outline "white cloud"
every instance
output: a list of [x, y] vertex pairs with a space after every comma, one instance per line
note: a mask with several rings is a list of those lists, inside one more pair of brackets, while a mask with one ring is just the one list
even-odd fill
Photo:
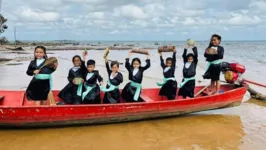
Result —
[[[231, 32], [249, 29], [250, 32], [262, 31], [266, 29], [265, 23], [266, 15], [266, 1], [264, 0], [201, 0], [148, 0], [71, 0], [11, 0], [2, 2], [2, 14], [8, 18], [8, 24], [10, 28], [15, 25], [25, 28], [23, 33], [29, 32], [34, 33], [60, 34], [60, 37], [73, 37], [70, 35], [75, 35], [90, 34], [90, 37], [104, 37], [107, 35], [120, 36], [118, 35], [136, 36], [145, 34], [152, 38], [156, 37], [156, 35], [170, 35], [173, 33], [179, 33], [183, 35], [207, 35], [212, 32]], [[8, 36], [13, 36], [12, 31], [8, 30], [4, 33]], [[57, 32], [48, 32], [53, 30]]]
[[260, 12], [266, 12], [266, 2], [261, 0], [260, 1], [256, 1], [252, 2], [249, 6], [255, 10], [259, 11]]
[[56, 12], [43, 12], [37, 9], [32, 9], [28, 7], [24, 6], [22, 6], [18, 8], [19, 13], [17, 14], [20, 18], [20, 20], [37, 21], [43, 22], [47, 22], [58, 21], [60, 18], [60, 14]]
[[220, 23], [232, 25], [256, 25], [262, 22], [263, 21], [259, 18], [261, 17], [255, 16], [251, 16], [251, 17], [244, 14], [242, 14], [232, 13], [231, 16], [231, 18], [227, 20], [224, 20], [220, 21]]
[[133, 4], [129, 4], [131, 5], [126, 5], [119, 7], [121, 8], [117, 8], [113, 11], [115, 11], [115, 16], [124, 17], [126, 17], [136, 19], [147, 19], [148, 17], [148, 16], [141, 7], [137, 6]]

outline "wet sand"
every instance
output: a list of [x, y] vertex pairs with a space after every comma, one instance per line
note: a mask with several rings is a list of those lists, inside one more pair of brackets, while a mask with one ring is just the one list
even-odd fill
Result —
[[[70, 150], [78, 149], [103, 150], [107, 149], [114, 150], [124, 149], [133, 150], [191, 150], [239, 150], [264, 150], [266, 146], [265, 140], [266, 138], [266, 103], [261, 102], [254, 100], [249, 100], [249, 95], [247, 94], [242, 105], [238, 107], [204, 112], [178, 117], [166, 119], [147, 121], [106, 125], [75, 127], [46, 129], [24, 130], [0, 130], [0, 147], [6, 150], [31, 150], [36, 149], [44, 150], [48, 149], [53, 150]], [[26, 70], [30, 60], [19, 61], [22, 65], [9, 66], [4, 63], [0, 64], [0, 89], [8, 89], [25, 90], [31, 78], [26, 75]], [[59, 90], [65, 86], [67, 82], [67, 74], [72, 65], [71, 58], [77, 54], [81, 54], [82, 51], [55, 51], [48, 56], [55, 56], [59, 58], [59, 69], [53, 74], [54, 88]], [[143, 83], [144, 88], [156, 87], [156, 82], [162, 79], [162, 71], [160, 67], [158, 54], [154, 51], [151, 51], [152, 67], [145, 73], [145, 77]], [[89, 51], [88, 59], [95, 58], [97, 67], [104, 79], [108, 79], [102, 55], [103, 51]], [[128, 51], [111, 51], [109, 58], [113, 60], [115, 59], [123, 63]], [[206, 85], [210, 81], [205, 81], [200, 77], [204, 72], [204, 68], [205, 64], [202, 57], [200, 57], [200, 63], [197, 72], [197, 79], [204, 81], [196, 85]], [[181, 57], [182, 53], [178, 53], [176, 77], [179, 82], [182, 78], [181, 71], [183, 65]], [[12, 54], [0, 52], [4, 57], [9, 58], [19, 57], [26, 58], [30, 58], [33, 53], [25, 54]], [[123, 65], [121, 65], [121, 72], [123, 73], [125, 80], [121, 87], [123, 87], [128, 81], [128, 75]], [[144, 64], [145, 57], [141, 55], [133, 55], [140, 57]], [[255, 88], [262, 92], [266, 93], [264, 89]], [[170, 52], [163, 57], [171, 56]]]

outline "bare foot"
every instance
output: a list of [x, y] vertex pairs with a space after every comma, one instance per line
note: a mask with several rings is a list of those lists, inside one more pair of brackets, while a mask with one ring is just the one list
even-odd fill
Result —
[[218, 92], [212, 92], [212, 95], [218, 95], [220, 93]]

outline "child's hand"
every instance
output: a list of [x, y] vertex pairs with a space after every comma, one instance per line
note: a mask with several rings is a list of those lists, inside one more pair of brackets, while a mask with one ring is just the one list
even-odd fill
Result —
[[176, 51], [176, 49], [173, 49], [174, 54]]
[[34, 70], [33, 74], [34, 73], [35, 74], [39, 74], [40, 70]]
[[58, 63], [54, 63], [54, 68], [55, 70], [58, 66]]
[[104, 59], [106, 64], [108, 61], [108, 57], [105, 57]]
[[208, 55], [209, 52], [207, 47], [205, 50], [205, 54], [206, 52]]
[[185, 47], [187, 49], [190, 47], [187, 43]]
[[87, 55], [88, 53], [87, 49], [86, 48], [83, 52], [83, 57]]
[[129, 51], [128, 56], [129, 58], [132, 54], [132, 51]]
[[72, 82], [74, 83], [72, 84], [76, 84], [74, 78]]
[[148, 52], [147, 57], [147, 59], [150, 59], [150, 54]]

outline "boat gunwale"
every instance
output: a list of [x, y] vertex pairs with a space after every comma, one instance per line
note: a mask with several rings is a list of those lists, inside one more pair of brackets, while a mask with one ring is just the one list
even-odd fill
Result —
[[[237, 87], [237, 88], [226, 91], [223, 93], [215, 95], [209, 95], [202, 97], [187, 99], [177, 99], [169, 101], [165, 100], [161, 101], [153, 101], [148, 103], [146, 102], [139, 102], [129, 103], [123, 102], [125, 103], [107, 104], [100, 104], [82, 105], [52, 105], [30, 106], [6, 106], [4, 105], [0, 106], [0, 110], [2, 108], [40, 108], [66, 108], [70, 107], [74, 108], [93, 107], [99, 107], [106, 106], [104, 107], [121, 106], [129, 106], [133, 105], [135, 106], [142, 105], [157, 104], [174, 103], [187, 101], [200, 100], [207, 99], [215, 97], [221, 97], [227, 94], [234, 93], [242, 90], [247, 89], [247, 84], [243, 83], [242, 87]], [[159, 88], [146, 88], [143, 90], [152, 90], [157, 89]], [[221, 86], [228, 86], [230, 85], [234, 86], [231, 84], [225, 84]], [[0, 90], [0, 91], [5, 92], [9, 92], [6, 90]], [[21, 91], [19, 90], [12, 90], [15, 91]], [[197, 86], [200, 87], [205, 87], [203, 86]], [[24, 91], [20, 90], [22, 91], [20, 92], [26, 92]], [[59, 90], [55, 90], [53, 91], [57, 91]]]

